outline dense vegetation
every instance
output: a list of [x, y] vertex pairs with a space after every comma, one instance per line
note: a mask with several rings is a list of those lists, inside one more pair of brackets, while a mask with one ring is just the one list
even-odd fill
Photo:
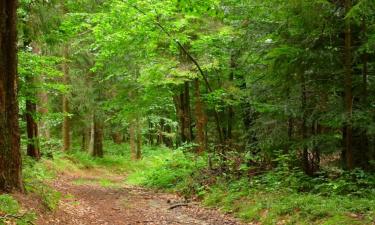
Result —
[[[265, 224], [273, 224], [282, 219], [290, 223], [369, 224], [374, 221], [375, 189], [375, 89], [374, 85], [375, 65], [375, 1], [371, 0], [159, 0], [20, 0], [18, 6], [16, 0], [0, 0], [0, 191], [11, 192], [15, 190], [38, 193], [46, 198], [48, 208], [53, 209], [60, 195], [43, 182], [51, 176], [44, 167], [47, 162], [63, 167], [102, 167], [129, 174], [129, 183], [178, 192], [188, 197], [199, 198], [208, 205], [220, 207], [244, 219], [260, 221]], [[2, 212], [15, 213], [19, 207], [9, 195], [0, 195], [0, 202], [7, 202], [8, 208], [0, 207], [0, 224]]]

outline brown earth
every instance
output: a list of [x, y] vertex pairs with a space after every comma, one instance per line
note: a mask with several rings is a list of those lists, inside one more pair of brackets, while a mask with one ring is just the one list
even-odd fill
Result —
[[24, 207], [34, 209], [39, 216], [35, 224], [40, 225], [92, 225], [165, 225], [239, 225], [243, 224], [229, 215], [225, 215], [216, 210], [204, 208], [197, 203], [192, 203], [184, 204], [182, 199], [176, 195], [157, 192], [150, 190], [127, 185], [123, 182], [124, 178], [121, 176], [109, 174], [104, 171], [90, 171], [86, 173], [74, 174], [62, 174], [54, 181], [50, 183], [51, 186], [62, 193], [63, 197], [58, 208], [55, 212], [49, 212], [41, 207], [41, 201], [36, 198], [21, 196], [17, 198], [23, 203]]

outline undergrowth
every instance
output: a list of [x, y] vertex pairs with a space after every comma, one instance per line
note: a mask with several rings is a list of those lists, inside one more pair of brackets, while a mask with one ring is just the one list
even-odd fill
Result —
[[23, 225], [32, 224], [35, 219], [35, 214], [33, 213], [27, 212], [23, 212], [18, 202], [10, 195], [2, 194], [4, 195], [0, 195], [0, 225], [10, 224], [14, 224]]
[[[255, 221], [264, 224], [310, 224], [339, 225], [373, 224], [375, 219], [375, 176], [359, 170], [350, 172], [336, 171], [323, 172], [315, 177], [308, 177], [297, 169], [293, 169], [283, 166], [256, 176], [239, 175], [242, 171], [233, 175], [207, 169], [208, 155], [197, 156], [183, 149], [173, 150], [161, 147], [150, 147], [144, 146], [142, 160], [132, 162], [128, 144], [118, 145], [106, 143], [105, 158], [94, 158], [84, 152], [76, 150], [66, 154], [54, 154], [54, 160], [43, 159], [41, 163], [27, 163], [25, 170], [25, 181], [27, 189], [40, 195], [48, 208], [53, 210], [61, 196], [60, 194], [51, 190], [40, 181], [54, 178], [57, 173], [67, 171], [81, 171], [100, 168], [110, 172], [126, 174], [126, 183], [173, 192], [178, 192], [182, 195], [201, 199], [206, 206], [215, 207], [225, 212], [229, 212], [246, 221]], [[97, 182], [104, 187], [115, 187], [109, 180], [102, 179]], [[76, 180], [77, 185], [93, 181], [83, 180]], [[326, 174], [336, 174], [330, 177]]]

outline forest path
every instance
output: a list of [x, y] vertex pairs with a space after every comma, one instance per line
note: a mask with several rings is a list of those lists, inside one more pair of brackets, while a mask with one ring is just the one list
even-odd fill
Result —
[[197, 204], [190, 204], [186, 206], [169, 209], [175, 204], [182, 201], [178, 196], [171, 194], [161, 193], [137, 187], [125, 185], [123, 176], [111, 174], [105, 171], [91, 171], [87, 173], [71, 174], [62, 174], [54, 181], [50, 185], [64, 194], [58, 209], [52, 213], [42, 214], [35, 224], [42, 225], [48, 224], [59, 225], [57, 224], [72, 225], [78, 224], [83, 225], [135, 225], [139, 224], [150, 225], [168, 224], [173, 225], [238, 225], [243, 224], [234, 219], [229, 216], [221, 214], [216, 210], [205, 209]]

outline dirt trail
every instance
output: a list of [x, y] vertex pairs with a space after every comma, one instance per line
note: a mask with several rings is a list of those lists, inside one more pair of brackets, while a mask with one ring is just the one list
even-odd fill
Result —
[[211, 210], [201, 207], [197, 204], [190, 204], [172, 209], [169, 209], [182, 200], [173, 194], [158, 193], [145, 189], [125, 185], [123, 181], [123, 177], [106, 174], [95, 175], [89, 174], [69, 175], [65, 174], [56, 179], [51, 185], [64, 194], [64, 196], [57, 211], [53, 213], [42, 213], [36, 224], [41, 225], [60, 225], [58, 224], [71, 225], [79, 224], [82, 225], [135, 225], [139, 224], [150, 225], [160, 225], [164, 224], [173, 225], [238, 225], [243, 224], [234, 219], [215, 210]]

